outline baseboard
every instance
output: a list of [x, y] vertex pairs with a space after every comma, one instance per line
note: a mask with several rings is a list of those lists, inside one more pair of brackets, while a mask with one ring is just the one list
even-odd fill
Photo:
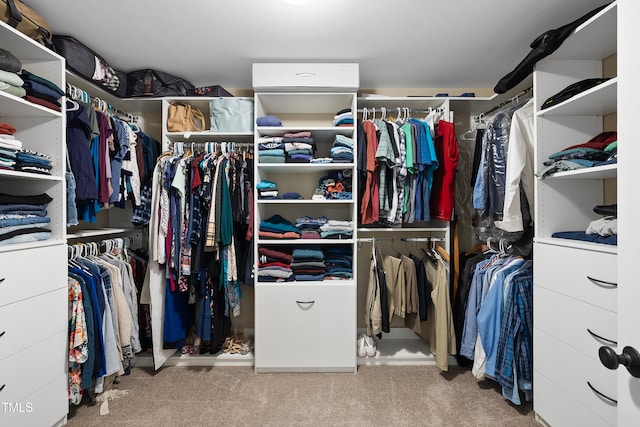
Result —
[[[416, 365], [435, 365], [435, 358], [430, 349], [428, 343], [410, 329], [399, 327], [391, 329], [389, 333], [384, 333], [381, 339], [376, 338], [377, 354], [373, 357], [357, 358], [357, 366]], [[167, 360], [164, 366], [194, 367], [221, 366], [241, 366], [254, 367], [254, 356], [252, 352], [245, 355], [224, 353], [195, 355], [184, 355], [177, 352]], [[136, 357], [136, 367], [153, 367], [153, 356], [149, 353], [138, 353]], [[454, 356], [448, 356], [448, 365], [453, 366], [458, 364]], [[245, 333], [253, 335], [253, 329], [245, 329]], [[366, 331], [362, 327], [358, 332], [358, 336]], [[354, 337], [354, 351], [356, 351], [356, 337]]]

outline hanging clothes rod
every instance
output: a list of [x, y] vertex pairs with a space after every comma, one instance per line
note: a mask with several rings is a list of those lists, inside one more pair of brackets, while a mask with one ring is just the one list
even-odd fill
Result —
[[481, 116], [487, 116], [492, 113], [502, 108], [515, 102], [515, 103], [519, 102], [520, 98], [531, 97], [533, 90], [533, 86], [530, 86], [509, 99], [493, 107], [484, 113], [481, 114]]
[[74, 100], [83, 102], [91, 105], [97, 110], [106, 114], [110, 113], [118, 116], [124, 120], [133, 123], [138, 123], [139, 117], [118, 108], [97, 97], [89, 95], [87, 92], [67, 82], [66, 87], [66, 92], [68, 96]]
[[233, 151], [239, 149], [244, 150], [253, 149], [254, 145], [253, 143], [241, 142], [218, 142], [214, 141], [202, 142], [187, 142], [178, 141], [170, 143], [170, 149], [175, 152], [184, 153], [184, 150], [189, 148], [193, 151], [197, 151], [202, 150], [214, 152], [220, 151]]
[[[405, 108], [409, 110], [409, 112], [419, 112], [428, 113], [434, 111], [438, 112], [442, 112], [445, 110], [442, 108], [430, 108], [422, 109], [405, 107], [396, 107], [394, 108], [386, 108], [387, 112], [391, 112], [396, 111], [400, 108], [401, 109], [405, 109]], [[372, 112], [377, 111], [377, 108], [364, 108], [360, 109], [358, 109], [355, 111], [359, 113], [368, 112]]]
[[382, 237], [378, 238], [374, 237], [367, 237], [365, 238], [357, 238], [357, 242], [365, 243], [369, 242], [382, 241], [393, 241], [416, 242], [431, 242], [446, 241], [446, 239], [437, 237], [413, 238], [404, 238]]

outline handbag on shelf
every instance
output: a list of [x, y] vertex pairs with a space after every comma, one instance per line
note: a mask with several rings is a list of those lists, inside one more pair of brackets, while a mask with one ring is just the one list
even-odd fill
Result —
[[52, 41], [52, 33], [48, 24], [44, 17], [34, 10], [18, 0], [0, 0], [0, 19], [7, 24], [43, 45], [51, 50], [55, 50]]
[[211, 123], [210, 130], [222, 132], [253, 132], [254, 118], [254, 105], [253, 100], [249, 99], [225, 97], [221, 97], [210, 100], [210, 118]]
[[201, 131], [205, 131], [205, 118], [203, 113], [198, 109], [188, 104], [180, 103], [169, 104], [168, 110], [167, 127], [168, 132], [180, 132]]

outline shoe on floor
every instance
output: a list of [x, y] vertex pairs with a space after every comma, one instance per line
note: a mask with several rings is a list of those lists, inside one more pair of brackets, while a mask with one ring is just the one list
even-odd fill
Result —
[[358, 338], [357, 343], [357, 356], [363, 358], [367, 355], [365, 347], [365, 335], [362, 335]]
[[373, 337], [372, 336], [364, 335], [364, 349], [367, 357], [375, 357], [377, 353], [377, 349], [375, 341]]

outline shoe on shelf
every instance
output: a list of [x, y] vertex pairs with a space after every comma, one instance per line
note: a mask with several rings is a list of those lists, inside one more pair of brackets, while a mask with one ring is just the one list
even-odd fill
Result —
[[324, 200], [326, 197], [326, 192], [323, 188], [319, 187], [317, 187], [312, 197], [312, 200]]
[[362, 358], [366, 357], [367, 354], [365, 348], [365, 335], [363, 334], [358, 338], [357, 343], [357, 356]]
[[372, 336], [364, 335], [364, 347], [365, 353], [367, 357], [375, 357], [377, 353], [377, 349], [375, 341], [373, 337]]

